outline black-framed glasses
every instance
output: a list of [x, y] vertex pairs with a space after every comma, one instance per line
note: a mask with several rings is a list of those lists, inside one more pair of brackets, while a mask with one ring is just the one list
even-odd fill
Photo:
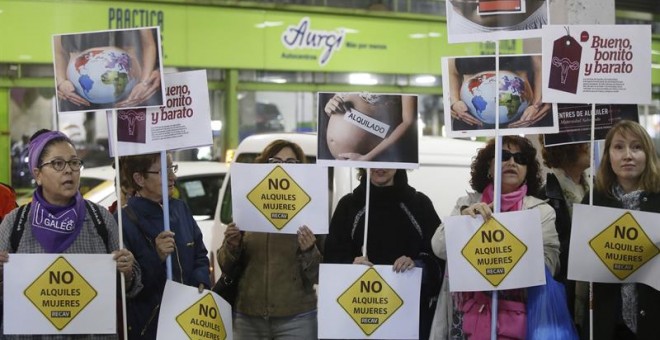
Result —
[[300, 161], [294, 158], [280, 159], [282, 158], [276, 157], [272, 157], [268, 159], [268, 163], [281, 164], [281, 163], [294, 164], [300, 163]]
[[61, 159], [54, 159], [47, 162], [42, 163], [39, 168], [45, 167], [43, 166], [49, 165], [55, 170], [59, 172], [64, 170], [67, 164], [68, 164], [72, 171], [78, 171], [84, 166], [84, 162], [80, 159], [72, 159], [68, 161]]
[[522, 165], [527, 165], [527, 157], [521, 152], [513, 153], [509, 151], [505, 150], [502, 150], [502, 162], [506, 162], [507, 161], [513, 157], [515, 163]]
[[[178, 164], [175, 164], [168, 167], [167, 168], [168, 172], [174, 174], [176, 174], [178, 170]], [[156, 171], [144, 171], [144, 173], [155, 174], [159, 174], [160, 176], [161, 172], [160, 169]]]

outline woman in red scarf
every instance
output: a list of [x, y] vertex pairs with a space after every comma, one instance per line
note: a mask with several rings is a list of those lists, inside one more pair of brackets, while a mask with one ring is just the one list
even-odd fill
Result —
[[[517, 136], [503, 136], [502, 142], [501, 197], [501, 212], [505, 212], [529, 209], [540, 209], [545, 261], [546, 266], [553, 274], [557, 269], [559, 262], [559, 241], [555, 226], [555, 212], [549, 205], [533, 196], [537, 195], [542, 183], [535, 149], [527, 139]], [[495, 147], [495, 140], [490, 140], [484, 148], [479, 151], [471, 166], [471, 187], [476, 191], [458, 199], [452, 215], [469, 215], [473, 217], [480, 213], [487, 220], [493, 212], [493, 183]], [[444, 280], [433, 324], [431, 339], [476, 339], [468, 336], [462, 326], [463, 316], [459, 309], [461, 293], [449, 293], [448, 280]], [[444, 230], [445, 226], [441, 224], [434, 235], [432, 241], [434, 253], [442, 259], [447, 259]], [[502, 299], [510, 297], [516, 299], [524, 295], [518, 290], [499, 292]]]

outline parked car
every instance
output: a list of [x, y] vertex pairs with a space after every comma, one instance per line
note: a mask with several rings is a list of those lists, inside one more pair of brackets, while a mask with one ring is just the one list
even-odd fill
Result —
[[[438, 137], [422, 136], [419, 141], [419, 169], [411, 170], [408, 174], [410, 185], [423, 192], [430, 197], [438, 214], [442, 217], [449, 215], [457, 199], [470, 191], [470, 165], [479, 148], [483, 147], [485, 143], [472, 141]], [[292, 141], [301, 146], [310, 164], [316, 161], [317, 149], [317, 134], [308, 133], [269, 133], [249, 136], [242, 141], [234, 153], [233, 162], [240, 162], [251, 163], [269, 143], [276, 139], [284, 139]], [[331, 216], [340, 198], [354, 189], [360, 183], [357, 179], [357, 169], [346, 167], [328, 167], [328, 175], [329, 211]], [[221, 244], [226, 225], [233, 220], [232, 213], [231, 180], [230, 182], [231, 165], [229, 171], [220, 191], [215, 214], [215, 225], [216, 235], [221, 236], [220, 240], [214, 240], [214, 244]], [[215, 276], [219, 277], [221, 271], [216, 271]]]
[[[218, 230], [213, 228], [214, 222], [214, 213], [218, 198], [218, 194], [227, 173], [227, 167], [224, 163], [216, 162], [196, 161], [194, 162], [174, 162], [179, 165], [175, 187], [174, 197], [184, 200], [190, 208], [203, 234], [204, 243], [209, 253], [209, 257], [213, 264], [211, 271], [220, 270], [214, 255], [220, 244], [216, 242]], [[115, 170], [110, 166], [104, 166], [93, 168], [83, 168], [80, 183], [80, 190], [84, 197], [107, 208], [116, 200], [114, 181], [115, 177]]]

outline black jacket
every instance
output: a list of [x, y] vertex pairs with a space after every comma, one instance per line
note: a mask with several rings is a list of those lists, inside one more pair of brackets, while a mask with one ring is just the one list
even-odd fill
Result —
[[569, 208], [569, 204], [564, 196], [563, 191], [557, 178], [554, 174], [548, 172], [545, 187], [539, 193], [539, 198], [546, 200], [549, 205], [554, 209], [556, 216], [555, 224], [560, 244], [560, 255], [559, 253], [560, 266], [559, 270], [555, 275], [555, 279], [565, 285], [568, 309], [572, 316], [574, 316], [576, 295], [575, 292], [575, 281], [567, 279], [568, 261], [572, 219]]
[[[420, 339], [428, 339], [435, 308], [435, 302], [441, 286], [444, 263], [433, 254], [430, 240], [441, 222], [429, 198], [408, 185], [406, 170], [397, 170], [394, 179], [394, 185], [387, 187], [376, 187], [371, 185], [368, 235], [367, 246], [367, 258], [374, 264], [391, 265], [400, 257], [405, 255], [413, 259], [419, 265], [423, 266], [423, 274], [420, 298], [420, 314], [419, 331]], [[355, 257], [362, 256], [361, 248], [363, 244], [365, 216], [366, 176], [363, 176], [361, 183], [353, 192], [343, 197], [339, 202], [332, 217], [328, 235], [325, 242], [324, 263], [353, 263]]]
[[[593, 297], [594, 301], [594, 339], [613, 340], [618, 339], [615, 335], [617, 325], [621, 325], [621, 284], [609, 283], [594, 283]], [[637, 332], [636, 340], [655, 340], [659, 338], [660, 330], [660, 292], [647, 285], [638, 283], [637, 288], [638, 297]], [[642, 193], [640, 211], [660, 213], [660, 193]], [[594, 191], [594, 201], [593, 205], [618, 208], [622, 208], [621, 202], [614, 198], [599, 192]], [[587, 203], [590, 197], [586, 196], [583, 202]]]

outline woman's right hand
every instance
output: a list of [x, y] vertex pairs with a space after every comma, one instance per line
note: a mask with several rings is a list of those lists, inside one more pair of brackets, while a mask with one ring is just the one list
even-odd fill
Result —
[[492, 211], [493, 205], [480, 202], [471, 205], [461, 210], [461, 215], [469, 215], [474, 218], [478, 215], [476, 214], [482, 215], [485, 220], [489, 219], [492, 215]]
[[163, 231], [157, 236], [155, 240], [156, 248], [159, 258], [163, 261], [175, 250], [175, 246], [174, 233], [171, 231]]
[[66, 79], [62, 81], [57, 85], [57, 91], [58, 97], [62, 99], [70, 102], [78, 106], [91, 106], [90, 102], [86, 100], [77, 94], [75, 87], [71, 81]]
[[471, 126], [475, 126], [482, 127], [483, 123], [470, 114], [468, 107], [462, 100], [458, 100], [454, 102], [450, 105], [451, 112], [451, 116], [455, 119], [462, 121], [467, 124]]
[[224, 237], [225, 237], [224, 241], [229, 249], [232, 251], [236, 251], [240, 246], [242, 239], [242, 235], [240, 230], [233, 221], [227, 227], [224, 233]]
[[328, 101], [325, 106], [324, 110], [327, 115], [331, 115], [333, 113], [346, 113], [347, 111], [346, 105], [342, 98], [340, 96], [336, 95]]

